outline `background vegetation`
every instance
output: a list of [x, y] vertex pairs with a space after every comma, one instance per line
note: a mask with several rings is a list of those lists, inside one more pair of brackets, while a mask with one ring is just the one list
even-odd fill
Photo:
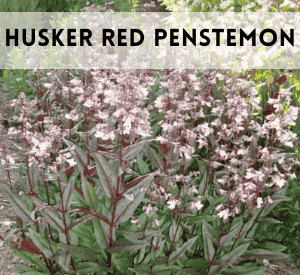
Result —
[[[300, 188], [299, 184], [300, 176], [300, 170], [295, 170], [297, 178], [289, 182], [289, 186], [285, 194], [293, 199], [291, 201], [279, 203], [271, 212], [272, 217], [280, 221], [280, 224], [260, 224], [256, 232], [256, 238], [262, 242], [267, 241], [275, 241], [281, 243], [287, 247], [285, 253], [288, 253], [291, 261], [296, 264], [300, 257], [300, 234], [299, 236], [300, 220], [299, 214], [300, 206]], [[259, 88], [262, 98], [265, 98], [265, 110], [266, 112], [268, 98], [278, 92], [280, 86], [283, 87], [296, 86], [292, 88], [293, 97], [292, 98], [294, 106], [300, 106], [300, 70], [293, 70], [287, 73], [282, 70], [251, 70], [240, 73], [226, 72], [233, 77], [242, 77], [250, 75], [250, 80], [254, 80], [258, 87], [263, 83], [267, 83]], [[34, 0], [30, 1], [22, 0], [0, 0], [0, 4], [1, 12], [69, 12], [78, 12], [88, 4], [85, 0], [58, 0], [54, 1], [40, 0]], [[36, 97], [36, 90], [32, 88], [32, 84], [35, 80], [35, 77], [30, 70], [11, 70], [1, 69], [0, 71], [2, 88], [10, 92], [10, 99], [16, 99], [22, 91], [26, 96], [29, 99]], [[224, 1], [218, 0], [214, 1], [204, 1], [203, 5], [194, 1], [186, 1], [181, 7], [192, 7], [192, 11], [225, 11], [231, 8], [236, 12], [242, 11], [245, 6], [254, 3], [249, 9], [252, 11], [257, 11], [263, 6], [257, 1], [229, 1], [225, 6]], [[130, 12], [134, 7], [134, 3], [124, 0], [115, 0], [114, 12], [123, 11]], [[288, 11], [299, 12], [299, 7], [280, 6], [284, 1], [276, 1], [271, 2], [270, 9], [274, 11]], [[163, 0], [160, 3], [162, 11], [167, 9], [173, 11], [178, 8], [177, 1]], [[292, 129], [300, 139], [300, 123], [298, 119], [297, 124]], [[95, 0], [88, 3], [102, 6], [109, 1], [102, 0]], [[71, 72], [79, 78], [83, 78], [83, 71], [75, 70]], [[284, 74], [287, 78], [282, 84], [277, 80]], [[291, 152], [299, 153], [299, 148], [292, 148]], [[47, 77], [43, 72], [44, 82], [47, 82]], [[225, 8], [221, 8], [223, 3]]]

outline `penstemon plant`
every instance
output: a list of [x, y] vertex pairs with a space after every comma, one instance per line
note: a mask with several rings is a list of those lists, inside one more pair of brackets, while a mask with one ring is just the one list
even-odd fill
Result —
[[258, 223], [277, 223], [275, 219], [268, 217], [269, 212], [280, 202], [290, 200], [284, 195], [288, 181], [296, 177], [293, 169], [300, 165], [295, 154], [287, 152], [287, 148], [296, 146], [298, 139], [291, 129], [298, 118], [298, 108], [292, 105], [290, 88], [281, 88], [276, 95], [260, 94], [252, 81], [229, 76], [220, 70], [210, 71], [175, 70], [156, 71], [148, 70], [91, 70], [82, 72], [82, 80], [70, 71], [49, 71], [45, 74], [53, 80], [49, 84], [41, 76], [41, 71], [34, 70], [37, 81], [32, 87], [38, 96], [30, 101], [22, 94], [10, 104], [17, 110], [13, 118], [21, 126], [9, 128], [8, 137], [17, 136], [20, 141], [19, 148], [23, 154], [24, 163], [15, 163], [4, 143], [1, 148], [3, 169], [21, 169], [25, 170], [24, 183], [21, 191], [18, 195], [10, 184], [2, 187], [20, 220], [21, 235], [18, 241], [10, 245], [13, 252], [35, 266], [17, 265], [21, 274], [217, 274], [263, 274], [267, 267], [249, 261], [253, 256], [257, 258], [287, 258], [284, 245], [268, 242], [260, 243], [255, 240], [254, 235]]

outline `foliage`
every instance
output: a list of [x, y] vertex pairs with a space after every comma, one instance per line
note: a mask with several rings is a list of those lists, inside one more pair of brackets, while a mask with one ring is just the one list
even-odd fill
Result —
[[[61, 70], [42, 71], [34, 70], [36, 99], [27, 99], [23, 93], [11, 103], [16, 110], [14, 120], [20, 123], [22, 127], [11, 127], [8, 134], [18, 136], [21, 140], [25, 163], [16, 163], [3, 143], [1, 164], [6, 170], [22, 168], [25, 172], [22, 195], [18, 196], [9, 186], [2, 187], [22, 223], [23, 236], [20, 246], [11, 246], [16, 254], [34, 264], [35, 268], [19, 267], [22, 274], [35, 271], [44, 274], [89, 274], [93, 272], [101, 274], [150, 274], [154, 273], [183, 274], [240, 274], [241, 270], [261, 274], [266, 268], [245, 261], [250, 257], [286, 258], [285, 247], [264, 241], [254, 234], [258, 223], [275, 223], [268, 214], [279, 202], [290, 200], [284, 194], [288, 179], [294, 179], [295, 175], [289, 168], [299, 164], [292, 153], [285, 151], [297, 145], [297, 139], [289, 129], [297, 121], [298, 109], [292, 105], [292, 90], [278, 87], [279, 96], [269, 95], [265, 100], [270, 103], [264, 103], [263, 90], [258, 91], [253, 82], [231, 76], [227, 71], [203, 71], [177, 70], [153, 71], [127, 70], [113, 71], [103, 70], [78, 72]], [[267, 113], [267, 104], [272, 104], [273, 108]], [[41, 255], [37, 259], [33, 254]]]
[[188, 11], [191, 12], [232, 12], [230, 11], [239, 12], [253, 12], [257, 11], [264, 12], [299, 12], [300, 8], [300, 4], [290, 0], [274, 0], [270, 1], [266, 0], [212, 0], [214, 1], [202, 0], [178, 1], [170, 0], [159, 0], [169, 11], [174, 12]]

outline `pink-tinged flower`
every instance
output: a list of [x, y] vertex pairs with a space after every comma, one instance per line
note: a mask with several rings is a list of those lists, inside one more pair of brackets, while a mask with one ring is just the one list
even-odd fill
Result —
[[229, 217], [229, 209], [226, 209], [222, 211], [217, 214], [221, 219], [222, 217], [224, 221], [225, 220]]
[[152, 207], [151, 203], [150, 205], [149, 203], [148, 206], [143, 206], [143, 212], [144, 210], [146, 214], [149, 215], [152, 209], [153, 210], [158, 210], [157, 207]]
[[221, 158], [226, 159], [228, 158], [228, 154], [223, 150], [220, 150], [219, 153], [221, 157]]
[[196, 202], [191, 202], [190, 205], [190, 209], [193, 210], [196, 208], [195, 203]]
[[73, 167], [77, 164], [75, 160], [73, 159], [66, 159], [67, 163], [68, 162], [71, 167]]
[[155, 218], [152, 224], [154, 226], [159, 226], [160, 225], [160, 221], [156, 219]]
[[235, 120], [238, 124], [244, 121], [244, 120], [241, 115], [237, 115], [235, 119]]
[[285, 185], [286, 181], [278, 176], [276, 174], [276, 177], [275, 175], [272, 181], [272, 182], [281, 188]]
[[52, 83], [46, 83], [42, 85], [46, 86], [45, 87], [49, 89], [53, 87], [55, 85]]
[[106, 133], [99, 131], [97, 131], [95, 135], [96, 138], [100, 138], [104, 140], [113, 140], [115, 139], [115, 135], [113, 131], [109, 132], [110, 133]]
[[124, 128], [123, 133], [125, 134], [129, 134], [131, 129], [131, 119], [132, 118], [128, 117], [123, 125]]
[[195, 208], [196, 206], [197, 210], [200, 210], [203, 206], [203, 204], [201, 204], [201, 201], [197, 201], [195, 204]]
[[168, 143], [168, 140], [162, 137], [163, 136], [158, 136], [155, 140], [159, 141], [161, 143]]
[[240, 212], [240, 208], [236, 206], [234, 209], [236, 214], [239, 214]]
[[131, 223], [136, 224], [139, 228], [141, 225], [139, 219], [137, 219], [133, 217], [132, 216]]
[[273, 201], [270, 197], [269, 195], [267, 198], [268, 199], [268, 203], [273, 203]]
[[82, 83], [81, 80], [75, 78], [71, 80], [70, 83], [74, 85], [80, 85]]
[[290, 179], [296, 179], [296, 174], [294, 173], [290, 175]]
[[257, 199], [257, 208], [260, 208], [263, 203], [263, 201], [261, 197], [260, 197], [258, 198]]
[[227, 193], [227, 191], [222, 189], [219, 189], [219, 193], [222, 195], [226, 195]]
[[197, 187], [193, 186], [192, 187], [190, 191], [190, 193], [194, 193], [198, 194], [200, 192], [195, 188]]
[[169, 204], [168, 208], [172, 210], [175, 209], [176, 205], [180, 204], [180, 202], [178, 200], [174, 199], [172, 200], [167, 201], [167, 204]]
[[219, 212], [224, 206], [225, 205], [221, 204], [219, 205], [215, 208], [216, 211]]
[[90, 99], [88, 98], [84, 104], [84, 106], [90, 108], [94, 106], [94, 102]]

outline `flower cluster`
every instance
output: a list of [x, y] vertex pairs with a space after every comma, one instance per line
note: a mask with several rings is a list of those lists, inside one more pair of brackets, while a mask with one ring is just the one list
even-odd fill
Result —
[[[23, 126], [9, 129], [9, 135], [18, 135], [22, 141], [30, 165], [33, 161], [50, 172], [58, 172], [62, 166], [75, 167], [76, 163], [73, 158], [74, 149], [69, 151], [63, 150], [64, 139], [68, 139], [76, 133], [87, 142], [87, 150], [105, 151], [113, 154], [118, 140], [123, 148], [133, 144], [140, 139], [156, 141], [160, 152], [159, 179], [156, 178], [149, 190], [145, 190], [150, 197], [150, 203], [144, 205], [144, 211], [149, 215], [165, 205], [174, 213], [201, 211], [209, 188], [228, 198], [226, 202], [217, 206], [216, 210], [223, 219], [240, 214], [242, 204], [246, 205], [250, 212], [273, 200], [262, 195], [266, 191], [274, 191], [287, 185], [287, 180], [296, 177], [291, 172], [291, 166], [298, 163], [292, 154], [285, 153], [284, 146], [293, 147], [298, 138], [288, 127], [295, 125], [298, 114], [298, 108], [292, 106], [290, 89], [281, 87], [278, 98], [268, 100], [274, 110], [261, 120], [262, 109], [258, 92], [253, 83], [242, 79], [234, 79], [219, 71], [168, 70], [154, 74], [150, 71], [128, 70], [107, 71], [103, 69], [84, 74], [84, 82], [76, 78], [63, 84], [59, 72], [53, 71], [46, 74], [55, 81], [43, 84], [46, 90], [39, 89], [40, 96], [34, 100], [26, 100], [24, 93], [10, 104], [19, 111], [13, 118]], [[133, 175], [135, 160], [131, 160], [126, 167], [126, 174]], [[199, 170], [189, 168], [194, 161], [206, 168]], [[160, 83], [156, 95], [151, 92], [155, 83]], [[200, 178], [202, 183], [198, 185]]]

